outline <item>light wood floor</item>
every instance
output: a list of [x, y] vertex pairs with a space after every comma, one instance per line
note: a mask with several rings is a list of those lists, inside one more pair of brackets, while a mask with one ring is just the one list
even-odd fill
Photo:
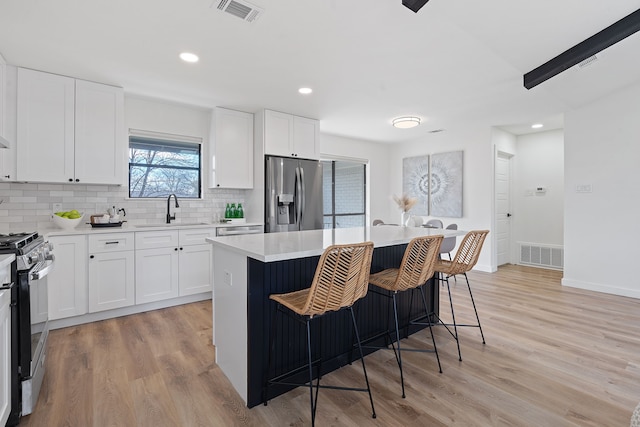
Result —
[[[640, 400], [640, 304], [639, 300], [560, 287], [561, 273], [533, 268], [507, 266], [492, 274], [473, 272], [470, 278], [488, 343], [482, 346], [477, 329], [467, 328], [461, 332], [463, 362], [458, 362], [455, 343], [441, 327], [435, 331], [444, 372], [439, 375], [433, 354], [404, 353], [407, 399], [401, 399], [397, 365], [391, 351], [381, 351], [366, 357], [378, 418], [372, 420], [367, 393], [321, 390], [317, 426], [628, 426], [633, 409]], [[268, 405], [247, 409], [215, 363], [211, 337], [211, 303], [201, 302], [51, 332], [47, 372], [35, 413], [22, 419], [22, 426], [310, 426], [307, 389], [299, 388], [271, 401]], [[326, 384], [350, 384], [361, 382], [361, 366], [355, 363], [322, 378]], [[454, 300], [461, 317], [468, 317], [470, 305], [460, 278], [454, 288]], [[430, 338], [425, 330], [402, 342], [405, 346], [430, 344]]]

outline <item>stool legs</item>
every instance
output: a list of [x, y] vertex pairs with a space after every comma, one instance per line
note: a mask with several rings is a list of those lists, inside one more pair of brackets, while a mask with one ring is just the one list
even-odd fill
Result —
[[486, 345], [486, 343], [481, 324], [477, 310], [467, 274], [463, 273], [466, 279], [467, 287], [470, 297], [474, 311], [475, 316], [478, 324], [458, 324], [455, 319], [455, 315], [450, 288], [449, 279], [450, 276], [445, 276], [444, 279], [439, 279], [446, 282], [451, 311], [454, 330], [454, 337], [456, 340], [458, 348], [459, 360], [462, 361], [459, 342], [459, 338], [458, 334], [457, 327], [478, 327], [480, 331], [482, 339], [482, 343]]
[[[312, 427], [315, 427], [315, 419], [317, 408], [319, 389], [323, 388], [358, 391], [367, 391], [369, 396], [372, 412], [372, 418], [376, 418], [375, 409], [365, 364], [363, 352], [359, 333], [352, 305], [348, 307], [355, 336], [360, 354], [363, 372], [365, 378], [366, 388], [338, 387], [340, 386], [321, 385], [320, 380], [322, 376], [320, 366], [318, 361], [317, 375], [314, 385], [312, 343], [310, 323], [315, 319], [321, 319], [321, 316], [313, 317], [305, 316], [297, 319], [305, 324], [307, 353], [308, 359], [307, 369], [308, 371], [308, 382], [303, 384], [296, 384], [286, 381], [287, 374], [281, 375], [276, 379], [269, 379], [273, 366], [273, 356], [275, 344], [274, 330], [275, 330], [277, 312], [282, 309], [279, 305], [275, 311], [272, 318], [272, 327], [270, 333], [270, 349], [268, 357], [268, 368], [266, 372], [263, 389], [263, 404], [266, 406], [268, 402], [268, 397], [269, 385], [279, 383], [289, 385], [307, 385], [309, 390], [309, 400], [312, 424]], [[304, 369], [304, 365], [300, 368]]]

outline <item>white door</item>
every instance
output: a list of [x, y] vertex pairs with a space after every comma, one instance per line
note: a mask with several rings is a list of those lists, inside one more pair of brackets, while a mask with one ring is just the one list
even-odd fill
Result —
[[51, 236], [50, 240], [54, 247], [56, 260], [55, 267], [47, 276], [48, 292], [48, 302], [49, 320], [53, 320], [86, 314], [88, 309], [87, 284], [87, 244], [85, 235], [75, 235], [71, 236]]
[[511, 236], [511, 200], [510, 196], [511, 164], [511, 156], [504, 153], [498, 153], [496, 160], [495, 178], [496, 198], [496, 218], [497, 240], [497, 265], [503, 265], [511, 262], [511, 252], [510, 248]]
[[135, 251], [135, 304], [139, 304], [179, 297], [178, 281], [179, 279], [178, 273], [179, 255], [177, 247], [160, 248], [139, 250]]

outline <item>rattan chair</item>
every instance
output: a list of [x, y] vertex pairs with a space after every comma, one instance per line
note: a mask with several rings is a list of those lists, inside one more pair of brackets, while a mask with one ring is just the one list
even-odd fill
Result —
[[[445, 326], [453, 326], [454, 332], [453, 334], [457, 344], [458, 352], [460, 361], [462, 360], [459, 341], [458, 331], [457, 327], [478, 327], [480, 331], [482, 339], [482, 343], [485, 344], [485, 340], [475, 303], [469, 283], [468, 277], [466, 273], [472, 269], [476, 264], [485, 239], [489, 232], [488, 230], [475, 230], [467, 233], [464, 237], [453, 260], [444, 260], [440, 259], [436, 262], [435, 271], [442, 275], [438, 278], [446, 283], [451, 309], [453, 323]], [[466, 280], [467, 286], [473, 307], [478, 324], [456, 324], [455, 316], [449, 283], [449, 278], [459, 274], [463, 274]]]
[[[354, 303], [367, 294], [373, 248], [372, 241], [359, 244], [347, 245], [334, 245], [327, 248], [321, 256], [310, 287], [305, 289], [283, 294], [273, 294], [268, 297], [278, 304], [274, 314], [274, 326], [277, 313], [287, 308], [295, 319], [306, 325], [307, 347], [309, 381], [305, 383], [296, 383], [288, 382], [289, 374], [284, 374], [274, 378], [266, 378], [263, 400], [266, 406], [268, 395], [268, 386], [275, 384], [281, 384], [298, 386], [305, 385], [309, 386], [312, 426], [315, 425], [315, 418], [319, 388], [325, 388], [368, 392], [372, 410], [372, 418], [376, 416], [364, 360], [359, 334], [353, 310]], [[356, 340], [360, 353], [366, 388], [360, 388], [320, 385], [321, 372], [316, 368], [316, 382], [314, 386], [314, 364], [311, 352], [311, 335], [310, 322], [330, 312], [346, 309], [350, 312]], [[270, 340], [271, 344], [267, 374], [270, 375], [275, 333], [272, 328]]]
[[[399, 268], [390, 268], [371, 275], [368, 282], [373, 286], [383, 289], [388, 292], [378, 292], [373, 289], [371, 290], [392, 300], [394, 316], [395, 332], [395, 339], [391, 339], [391, 345], [396, 357], [400, 372], [401, 386], [403, 399], [405, 395], [404, 378], [401, 351], [434, 352], [438, 363], [439, 372], [442, 372], [435, 340], [431, 326], [431, 321], [427, 324], [430, 330], [433, 346], [433, 350], [401, 348], [398, 317], [397, 296], [399, 292], [420, 290], [426, 314], [431, 314], [427, 308], [426, 300], [420, 286], [424, 284], [433, 276], [435, 264], [443, 238], [442, 234], [415, 238], [410, 241], [405, 251]], [[389, 348], [387, 347], [373, 347], [377, 348]], [[393, 342], [397, 344], [397, 350]], [[410, 312], [408, 317], [412, 318]], [[389, 335], [388, 331], [384, 334]]]

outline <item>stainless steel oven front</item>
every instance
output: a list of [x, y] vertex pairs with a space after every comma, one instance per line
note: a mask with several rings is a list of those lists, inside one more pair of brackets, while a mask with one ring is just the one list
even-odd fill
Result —
[[[54, 259], [51, 253], [47, 259], [43, 259], [27, 270], [18, 271], [19, 294], [22, 299], [20, 315], [22, 319], [21, 323], [22, 327], [21, 335], [30, 339], [21, 339], [21, 357], [22, 407], [22, 416], [31, 414], [35, 406], [44, 376], [48, 334], [49, 334], [48, 319], [48, 295], [47, 276], [54, 265]], [[24, 311], [28, 306], [28, 314]]]

